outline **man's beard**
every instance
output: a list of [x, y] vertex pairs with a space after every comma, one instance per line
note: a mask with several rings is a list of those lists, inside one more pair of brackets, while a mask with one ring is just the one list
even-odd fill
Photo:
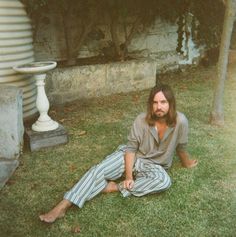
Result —
[[159, 116], [154, 113], [152, 114], [152, 118], [154, 121], [163, 120], [167, 120], [168, 115], [166, 114], [162, 115], [164, 116]]

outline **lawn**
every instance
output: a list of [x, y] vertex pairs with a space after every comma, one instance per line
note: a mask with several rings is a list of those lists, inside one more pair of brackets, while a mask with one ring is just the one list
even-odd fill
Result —
[[96, 164], [115, 149], [118, 145], [126, 142], [126, 138], [134, 118], [142, 111], [145, 111], [147, 98], [149, 91], [116, 95], [71, 103], [59, 108], [51, 108], [50, 115], [69, 131], [69, 144], [34, 152], [25, 149], [20, 159], [20, 165], [5, 187], [0, 192], [0, 237], [62, 237], [76, 236], [72, 229], [80, 224], [82, 237], [121, 237], [125, 236], [136, 237], [150, 236], [173, 237], [177, 236], [190, 237], [212, 237], [231, 237], [236, 236], [236, 201], [235, 188], [236, 148], [235, 144], [236, 136], [236, 71], [230, 71], [225, 87], [225, 127], [219, 127], [211, 126], [208, 121], [212, 103], [213, 91], [213, 84], [216, 73], [214, 67], [208, 68], [198, 68], [179, 73], [174, 73], [163, 76], [161, 80], [171, 85], [175, 92], [177, 100], [177, 108], [188, 116], [190, 128], [188, 151], [191, 155], [199, 160], [199, 165], [192, 169], [185, 169], [181, 167], [178, 158], [174, 156], [174, 163], [169, 173], [172, 179], [172, 187], [165, 193], [150, 195], [140, 198], [134, 197], [124, 198], [118, 193], [99, 195], [89, 202], [81, 209], [74, 207], [69, 210], [66, 216], [52, 224], [46, 224], [39, 221], [38, 215], [47, 211], [60, 201], [65, 191], [69, 189], [91, 165]]

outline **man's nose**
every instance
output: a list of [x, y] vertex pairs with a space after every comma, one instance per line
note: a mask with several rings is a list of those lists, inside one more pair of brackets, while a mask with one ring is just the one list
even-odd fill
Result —
[[161, 108], [161, 104], [159, 103], [157, 103], [157, 107], [158, 109]]

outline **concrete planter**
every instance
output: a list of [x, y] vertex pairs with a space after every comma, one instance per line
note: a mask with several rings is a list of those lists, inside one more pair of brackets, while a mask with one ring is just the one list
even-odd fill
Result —
[[47, 79], [48, 95], [52, 103], [57, 104], [61, 104], [81, 98], [87, 98], [103, 96], [124, 92], [128, 92], [146, 89], [154, 86], [156, 81], [156, 71], [157, 63], [152, 60], [142, 59], [144, 60], [135, 60], [105, 64], [81, 66], [77, 66], [66, 68], [58, 68], [48, 75]]
[[21, 154], [22, 149], [23, 145], [23, 136], [24, 132], [22, 106], [22, 91], [16, 87], [1, 85], [0, 83], [0, 112], [1, 116], [0, 117], [0, 189], [2, 188], [13, 173], [19, 164], [18, 158]]

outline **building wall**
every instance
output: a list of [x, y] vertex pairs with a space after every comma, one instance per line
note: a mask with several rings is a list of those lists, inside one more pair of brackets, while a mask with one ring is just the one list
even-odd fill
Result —
[[[179, 62], [185, 58], [176, 52], [177, 42], [177, 24], [173, 24], [165, 22], [157, 18], [153, 25], [145, 29], [140, 28], [132, 40], [128, 47], [129, 55], [134, 58], [144, 58], [158, 59], [168, 70], [168, 67], [173, 68], [173, 65], [179, 65]], [[42, 16], [47, 20], [41, 20], [36, 33], [34, 43], [36, 60], [53, 60], [60, 61], [65, 60], [66, 50], [64, 37], [64, 33], [61, 20], [57, 13], [52, 11], [49, 15]], [[107, 26], [104, 22], [100, 22], [96, 28], [102, 33], [102, 37], [97, 36], [95, 37], [92, 36], [87, 38], [78, 55], [78, 58], [82, 58], [91, 57], [103, 54], [103, 49], [108, 47], [111, 37], [110, 32]], [[119, 37], [120, 39], [124, 39], [124, 32], [120, 26]], [[81, 27], [75, 23], [72, 27]], [[194, 44], [190, 47], [195, 48]]]
[[[157, 18], [153, 25], [145, 29], [139, 28], [128, 47], [129, 56], [135, 60], [120, 62], [112, 62], [105, 65], [101, 64], [67, 67], [58, 67], [47, 75], [46, 85], [48, 96], [51, 102], [55, 104], [61, 104], [81, 98], [88, 98], [107, 95], [115, 93], [134, 91], [143, 89], [147, 89], [155, 85], [156, 81], [156, 75], [172, 70], [178, 69], [181, 65], [194, 63], [192, 59], [198, 56], [197, 51], [194, 44], [188, 44], [192, 48], [187, 52], [191, 52], [191, 60], [187, 54], [185, 57], [176, 52], [177, 42], [177, 24], [171, 24], [163, 21]], [[35, 38], [35, 52], [36, 60], [51, 60], [60, 61], [65, 59], [65, 52], [64, 31], [60, 30], [61, 22], [56, 20], [54, 11], [46, 20], [41, 22], [42, 26], [39, 26], [39, 30]], [[110, 32], [106, 24], [99, 23], [97, 27], [99, 31], [93, 32], [87, 38], [78, 55], [78, 58], [86, 58], [100, 55], [105, 47], [109, 46], [109, 42], [111, 38]], [[121, 27], [120, 30], [119, 38], [124, 40], [124, 34]]]

